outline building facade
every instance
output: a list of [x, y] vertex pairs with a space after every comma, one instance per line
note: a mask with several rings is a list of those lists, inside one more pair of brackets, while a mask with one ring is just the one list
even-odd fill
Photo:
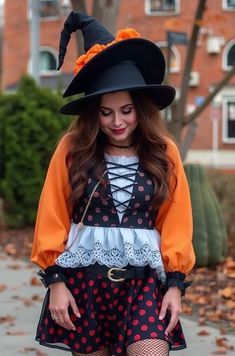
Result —
[[[193, 112], [205, 99], [212, 90], [231, 69], [235, 59], [235, 35], [233, 26], [235, 19], [235, 0], [208, 0], [205, 15], [203, 19], [197, 44], [196, 54], [189, 82], [190, 88], [187, 103], [187, 113]], [[207, 165], [228, 168], [235, 168], [235, 75], [229, 82], [217, 95], [213, 101], [197, 120], [197, 126], [191, 146], [186, 160], [200, 162]], [[167, 57], [167, 47], [169, 39], [167, 31], [173, 34], [180, 32], [189, 38], [198, 1], [176, 0], [120, 0], [120, 7], [117, 22], [117, 28], [134, 27], [142, 36], [150, 39], [162, 48]], [[52, 88], [65, 87], [72, 77], [72, 68], [77, 56], [75, 36], [70, 42], [63, 67], [60, 72], [56, 72], [59, 33], [63, 26], [64, 19], [70, 11], [70, 0], [40, 0], [40, 32], [39, 63], [41, 84]], [[10, 90], [15, 88], [22, 74], [30, 73], [30, 43], [31, 27], [30, 0], [17, 1], [5, 0], [4, 13], [3, 44], [3, 70], [2, 85], [4, 90]], [[174, 43], [171, 48], [171, 55], [169, 81], [177, 90], [177, 95], [180, 95], [181, 80], [187, 51], [187, 44]]]

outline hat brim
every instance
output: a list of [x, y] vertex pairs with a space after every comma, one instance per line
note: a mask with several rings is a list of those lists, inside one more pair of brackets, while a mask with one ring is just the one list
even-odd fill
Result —
[[137, 87], [128, 87], [122, 88], [119, 86], [118, 88], [116, 87], [101, 90], [93, 94], [88, 95], [84, 95], [84, 96], [70, 102], [61, 107], [59, 111], [61, 114], [72, 115], [79, 115], [84, 108], [91, 100], [96, 98], [104, 94], [120, 91], [144, 91], [153, 101], [160, 111], [168, 106], [172, 103], [175, 97], [175, 89], [171, 86], [159, 84], [160, 85], [155, 84], [151, 85], [145, 85]]
[[133, 61], [142, 74], [147, 85], [152, 84], [161, 84], [164, 78], [165, 72], [165, 59], [162, 52], [159, 47], [152, 42], [141, 38], [133, 38], [129, 39], [126, 39], [109, 46], [89, 60], [73, 79], [62, 97], [66, 97], [85, 92], [85, 90], [88, 84], [93, 81], [97, 74], [123, 61]]

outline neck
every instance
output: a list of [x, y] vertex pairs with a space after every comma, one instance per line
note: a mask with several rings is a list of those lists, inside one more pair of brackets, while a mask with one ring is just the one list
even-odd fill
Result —
[[133, 143], [129, 145], [121, 145], [110, 143], [107, 144], [110, 146], [111, 146], [123, 149], [127, 149], [132, 147], [135, 145]]

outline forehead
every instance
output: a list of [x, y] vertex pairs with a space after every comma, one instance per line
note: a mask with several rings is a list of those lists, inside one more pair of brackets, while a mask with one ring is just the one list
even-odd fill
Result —
[[117, 91], [119, 92], [108, 93], [103, 95], [101, 99], [101, 106], [110, 107], [122, 106], [124, 105], [131, 104], [132, 102], [132, 100], [128, 91]]

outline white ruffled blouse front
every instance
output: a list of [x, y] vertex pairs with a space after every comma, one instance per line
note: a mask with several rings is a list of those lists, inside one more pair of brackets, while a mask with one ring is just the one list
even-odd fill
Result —
[[[159, 277], [163, 282], [165, 279], [165, 271], [160, 251], [160, 235], [156, 229], [141, 229], [117, 227], [98, 227], [85, 225], [79, 229], [77, 224], [72, 222], [65, 251], [56, 259], [56, 264], [65, 268], [69, 267], [73, 268], [78, 267], [87, 266], [96, 262], [103, 264], [109, 267], [117, 267], [122, 268], [129, 264], [135, 266], [144, 266], [149, 264], [151, 268], [155, 268]], [[119, 202], [117, 209], [120, 222], [126, 208], [126, 203], [120, 206], [120, 202], [126, 202], [131, 196], [134, 185], [130, 186], [130, 175], [133, 174], [133, 166], [137, 171], [138, 165], [138, 157], [114, 156], [104, 155], [107, 163], [108, 175], [116, 187], [124, 187], [125, 191], [121, 189], [113, 189], [111, 184], [111, 189], [114, 203]], [[113, 163], [119, 163], [120, 167], [115, 167], [115, 172]], [[128, 182], [127, 182], [124, 175], [128, 175]], [[128, 165], [131, 167], [132, 173], [128, 167]]]

